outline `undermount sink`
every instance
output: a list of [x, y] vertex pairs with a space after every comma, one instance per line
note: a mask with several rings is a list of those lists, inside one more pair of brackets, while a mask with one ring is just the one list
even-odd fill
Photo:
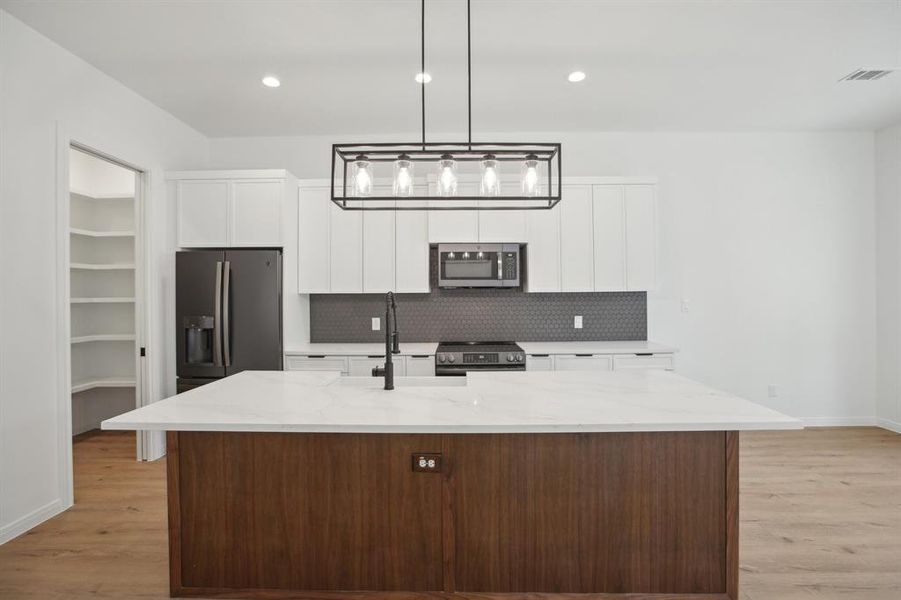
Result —
[[[394, 382], [395, 388], [438, 387], [461, 387], [467, 385], [467, 377], [450, 376], [448, 377], [395, 377]], [[384, 385], [384, 379], [379, 377], [340, 377], [333, 384], [367, 388], [382, 388]]]

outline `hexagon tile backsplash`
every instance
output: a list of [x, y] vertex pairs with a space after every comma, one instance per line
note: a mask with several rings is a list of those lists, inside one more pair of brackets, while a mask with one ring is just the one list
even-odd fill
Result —
[[[520, 290], [488, 289], [441, 290], [434, 286], [430, 294], [397, 294], [397, 317], [401, 341], [414, 342], [507, 340], [515, 341], [647, 340], [647, 305], [645, 292], [587, 293], [525, 293]], [[376, 342], [384, 340], [384, 331], [371, 331], [371, 317], [380, 317], [384, 322], [385, 300], [382, 294], [329, 294], [310, 296], [311, 342]], [[576, 314], [583, 316], [583, 329], [575, 329], [573, 325]]]

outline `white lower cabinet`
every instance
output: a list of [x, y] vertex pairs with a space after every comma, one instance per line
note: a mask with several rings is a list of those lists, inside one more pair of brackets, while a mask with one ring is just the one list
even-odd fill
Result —
[[[372, 368], [379, 367], [383, 367], [385, 363], [385, 356], [352, 356], [348, 358], [349, 366], [348, 375], [356, 377], [372, 377]], [[405, 362], [401, 356], [395, 356], [391, 358], [394, 366], [394, 375], [398, 377], [405, 375]]]
[[328, 356], [310, 355], [308, 356], [287, 356], [285, 362], [285, 369], [289, 371], [339, 371], [343, 374], [348, 374], [348, 361], [346, 356]]
[[637, 370], [648, 370], [653, 369], [674, 370], [674, 358], [673, 354], [627, 354], [627, 355], [614, 355], [614, 370], [626, 370], [630, 369]]
[[552, 355], [544, 354], [529, 354], [526, 358], [526, 371], [554, 371], [554, 358]]
[[554, 358], [554, 370], [558, 371], [575, 370], [608, 371], [613, 369], [613, 357], [610, 355], [556, 355]]
[[435, 359], [434, 355], [410, 355], [405, 357], [406, 376], [435, 376]]

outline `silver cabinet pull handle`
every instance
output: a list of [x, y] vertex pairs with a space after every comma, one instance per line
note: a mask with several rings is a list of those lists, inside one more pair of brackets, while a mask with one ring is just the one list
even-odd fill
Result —
[[216, 267], [214, 301], [213, 357], [214, 366], [220, 367], [223, 366], [222, 359], [222, 331], [221, 327], [222, 321], [222, 262], [217, 260]]
[[230, 291], [230, 261], [225, 261], [223, 267], [223, 292], [222, 296], [223, 310], [223, 337], [224, 359], [224, 365], [227, 367], [231, 366], [230, 345], [230, 335], [229, 331], [230, 313], [229, 301]]

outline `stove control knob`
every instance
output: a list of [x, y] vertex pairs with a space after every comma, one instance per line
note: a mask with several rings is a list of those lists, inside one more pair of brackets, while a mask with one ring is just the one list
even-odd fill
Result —
[[446, 362], [446, 358], [444, 354], [439, 354], [438, 357], [438, 361], [442, 363]]
[[517, 354], [515, 357], [516, 361], [521, 362], [525, 359], [524, 358], [522, 354]]
[[512, 354], [508, 354], [507, 357], [507, 361], [509, 362], [513, 362], [514, 360], [514, 355]]
[[453, 354], [449, 354], [451, 355], [448, 355], [447, 360], [452, 363], [455, 362], [455, 357]]

